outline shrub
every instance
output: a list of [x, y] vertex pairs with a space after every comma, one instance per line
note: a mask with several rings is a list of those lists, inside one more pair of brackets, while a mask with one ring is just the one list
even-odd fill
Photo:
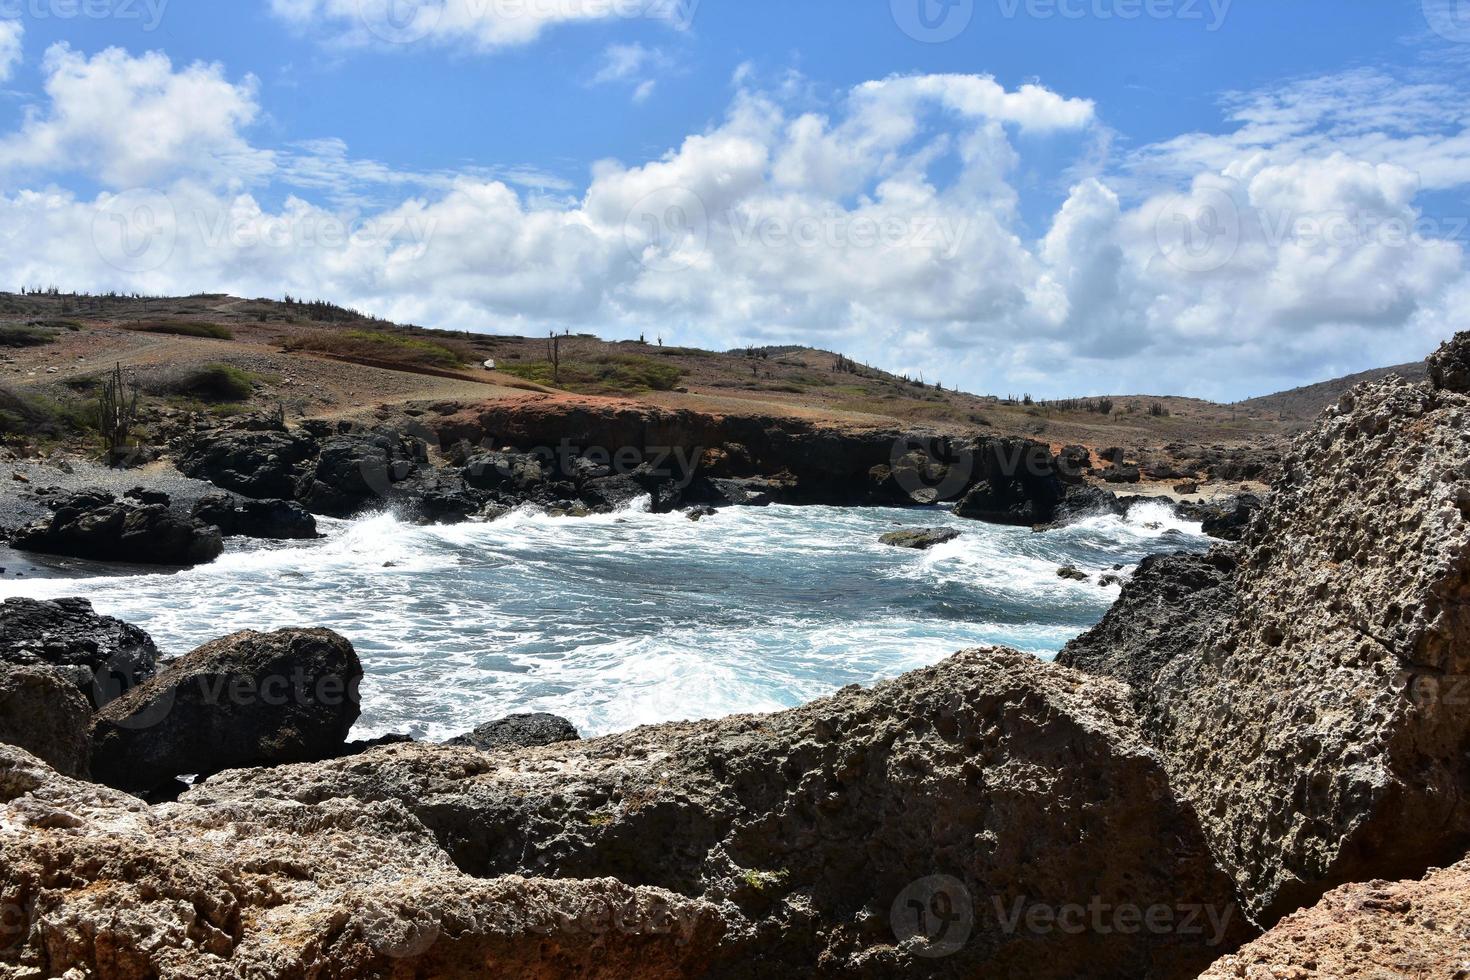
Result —
[[143, 321], [126, 325], [126, 329], [142, 332], [212, 339], [227, 340], [233, 339], [233, 332], [225, 325], [200, 321], [178, 320], [160, 320], [156, 321]]
[[301, 350], [329, 354], [349, 360], [363, 360], [381, 362], [408, 367], [422, 367], [449, 369], [461, 367], [470, 357], [467, 352], [444, 343], [378, 330], [353, 329], [341, 331], [322, 331], [291, 340], [287, 345], [288, 350]]
[[35, 438], [58, 438], [67, 434], [88, 432], [96, 427], [95, 415], [76, 405], [61, 403], [36, 395], [26, 394], [0, 386], [0, 434], [25, 436]]
[[[676, 387], [684, 372], [676, 366], [662, 363], [649, 357], [633, 355], [605, 355], [586, 361], [562, 361], [560, 368], [560, 387], [570, 391], [589, 394], [623, 394], [656, 391], [669, 391]], [[553, 385], [553, 367], [548, 360], [503, 366], [501, 371], [544, 385]]]
[[150, 395], [186, 398], [210, 403], [241, 402], [249, 399], [254, 391], [254, 377], [241, 369], [223, 363], [212, 363], [197, 367], [187, 367], [155, 372], [144, 380], [143, 386]]
[[0, 347], [16, 348], [42, 346], [54, 342], [56, 338], [55, 334], [49, 331], [30, 326], [18, 326], [9, 325], [0, 327]]

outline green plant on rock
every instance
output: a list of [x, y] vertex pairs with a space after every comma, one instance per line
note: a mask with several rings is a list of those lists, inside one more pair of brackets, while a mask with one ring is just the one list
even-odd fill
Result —
[[110, 376], [104, 380], [99, 394], [98, 420], [109, 464], [115, 464], [127, 455], [129, 438], [138, 421], [139, 411], [140, 385], [134, 380], [125, 381], [119, 362]]

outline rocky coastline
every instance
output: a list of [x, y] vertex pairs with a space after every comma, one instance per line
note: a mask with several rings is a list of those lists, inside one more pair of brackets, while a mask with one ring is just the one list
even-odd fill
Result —
[[[1050, 664], [1012, 650], [973, 650], [872, 688], [851, 687], [790, 712], [655, 726], [586, 741], [550, 717], [508, 719], [448, 744], [348, 744], [362, 666], [345, 638], [310, 628], [226, 637], [167, 664], [140, 631], [96, 616], [82, 600], [0, 606], [0, 977], [95, 976], [975, 977], [1339, 977], [1368, 963], [1385, 976], [1457, 975], [1470, 955], [1464, 904], [1470, 814], [1470, 333], [1436, 352], [1422, 383], [1391, 378], [1358, 386], [1295, 441], [1265, 499], [1237, 498], [1205, 514], [1223, 540], [1211, 553], [1146, 560], [1107, 617]], [[181, 472], [234, 496], [188, 512], [206, 537], [260, 500], [264, 525], [305, 527], [300, 515], [346, 516], [389, 504], [426, 521], [484, 519], [509, 506], [603, 509], [646, 494], [658, 510], [782, 501], [953, 505], [963, 517], [1032, 527], [1129, 504], [1097, 484], [1129, 480], [1130, 461], [1022, 440], [924, 441], [894, 431], [829, 442], [796, 426], [626, 413], [591, 402], [573, 425], [532, 414], [450, 413], [408, 429], [246, 427], [190, 433], [176, 447]], [[64, 536], [91, 519], [71, 494], [28, 534]], [[177, 503], [98, 501], [123, 513], [120, 527]]]

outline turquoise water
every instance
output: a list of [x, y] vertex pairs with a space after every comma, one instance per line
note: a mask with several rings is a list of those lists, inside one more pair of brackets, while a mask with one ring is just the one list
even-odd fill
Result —
[[[171, 655], [235, 630], [325, 625], [352, 639], [366, 667], [360, 738], [398, 731], [424, 738], [448, 737], [505, 714], [535, 710], [565, 715], [586, 735], [620, 731], [640, 724], [791, 707], [851, 683], [865, 684], [937, 661], [970, 645], [1005, 644], [1046, 657], [1101, 618], [1119, 591], [1097, 585], [1098, 574], [1158, 552], [1208, 547], [1197, 526], [1181, 523], [1162, 506], [1144, 505], [1124, 519], [1098, 517], [1046, 534], [961, 520], [944, 511], [809, 507], [734, 508], [695, 524], [681, 514], [655, 515], [638, 510], [578, 520], [519, 512], [494, 523], [422, 529], [384, 514], [351, 522], [324, 522], [328, 538], [305, 546], [238, 542], [215, 564], [172, 575], [0, 581], [0, 596], [86, 596], [100, 612], [137, 623]], [[962, 538], [925, 553], [884, 547], [876, 539], [896, 526], [956, 526]], [[1087, 584], [1061, 580], [1055, 571], [1070, 563], [1093, 575]]]

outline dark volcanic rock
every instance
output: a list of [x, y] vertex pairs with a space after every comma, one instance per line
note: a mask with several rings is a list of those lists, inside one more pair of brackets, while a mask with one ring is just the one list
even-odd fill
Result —
[[84, 492], [63, 497], [52, 503], [53, 514], [14, 533], [11, 544], [15, 549], [91, 560], [174, 566], [189, 566], [211, 562], [224, 551], [220, 532], [194, 519], [179, 517], [160, 504], [139, 506], [119, 502], [108, 493]]
[[310, 512], [341, 518], [351, 517], [374, 507], [387, 506], [395, 487], [418, 473], [426, 458], [426, 448], [417, 440], [388, 431], [334, 436], [323, 443], [314, 467], [300, 480], [295, 496]]
[[[444, 746], [393, 746], [344, 761], [224, 773], [184, 795], [182, 803], [208, 811], [291, 799], [307, 806], [408, 809], [433, 831], [463, 871], [479, 877], [532, 873], [580, 881], [611, 876], [721, 907], [726, 933], [712, 963], [714, 976], [1189, 977], [1245, 934], [1226, 880], [1213, 867], [1191, 811], [1175, 802], [1156, 754], [1137, 741], [1126, 689], [1010, 651], [974, 651], [869, 690], [851, 688], [798, 709], [772, 715], [642, 728], [626, 734], [493, 755]], [[1089, 904], [1207, 908], [1224, 930], [1089, 929], [1079, 932], [1005, 925], [1012, 912]], [[952, 935], [920, 915], [928, 907], [952, 917]]]
[[[65, 775], [85, 777], [88, 771], [90, 705], [69, 678], [54, 668], [39, 666], [18, 667], [0, 664], [0, 742], [25, 749]], [[0, 929], [0, 941], [5, 937]]]
[[982, 441], [974, 450], [975, 483], [955, 507], [955, 514], [960, 517], [998, 524], [1029, 526], [1050, 523], [1068, 488], [1059, 477], [1054, 459], [1045, 445], [1025, 440], [997, 439]]
[[962, 532], [954, 529], [940, 528], [920, 528], [892, 532], [882, 535], [879, 543], [895, 547], [918, 550], [926, 550], [959, 538]]
[[255, 499], [289, 499], [294, 497], [303, 466], [317, 454], [317, 442], [304, 432], [256, 431], [221, 431], [197, 436], [181, 455], [177, 466], [185, 475], [212, 483], [219, 487]]
[[549, 713], [515, 715], [487, 723], [466, 734], [450, 739], [444, 745], [464, 746], [490, 751], [512, 748], [529, 748], [576, 740], [581, 738], [575, 727], [565, 719]]
[[1108, 514], [1121, 517], [1127, 513], [1127, 506], [1116, 494], [1104, 488], [1088, 485], [1072, 485], [1067, 488], [1064, 499], [1058, 504], [1052, 515], [1052, 522], [1060, 526], [1093, 516]]
[[124, 789], [149, 790], [183, 774], [207, 775], [232, 767], [324, 759], [339, 752], [359, 714], [358, 689], [363, 670], [349, 641], [328, 630], [285, 630], [269, 634], [246, 631], [208, 643], [171, 664], [160, 674], [103, 708], [94, 718], [92, 772], [99, 781]]
[[1228, 621], [1234, 610], [1233, 579], [1237, 563], [1231, 551], [1220, 547], [1206, 555], [1182, 553], [1147, 557], [1124, 586], [1121, 594], [1100, 624], [1068, 644], [1057, 657], [1058, 664], [1125, 680], [1135, 692], [1135, 703], [1146, 713], [1154, 681], [1161, 669], [1175, 658], [1193, 651], [1206, 631]]
[[1252, 494], [1240, 494], [1223, 500], [1194, 505], [1189, 512], [1198, 515], [1202, 522], [1204, 534], [1224, 540], [1240, 541], [1248, 530], [1252, 521], [1263, 506], [1261, 498]]
[[1102, 471], [1101, 477], [1106, 483], [1119, 484], [1125, 483], [1130, 484], [1140, 483], [1142, 476], [1140, 467], [1129, 464], [1115, 464]]
[[89, 601], [77, 597], [46, 601], [16, 598], [0, 602], [0, 668], [40, 665], [56, 668], [84, 695], [95, 709], [155, 675], [159, 652], [151, 638], [140, 629], [116, 619], [96, 616]]
[[[1182, 643], [1144, 694], [1146, 734], [1163, 755], [1174, 785], [1194, 803], [1216, 856], [1261, 922], [1270, 923], [1344, 881], [1409, 878], [1461, 858], [1470, 844], [1470, 564], [1470, 394], [1392, 379], [1357, 387], [1298, 439], [1262, 512], [1243, 543], [1235, 614], [1205, 629], [1193, 649]], [[1470, 334], [1461, 334], [1439, 358], [1456, 364], [1470, 352]], [[1101, 669], [1124, 676], [1138, 672], [1105, 657]], [[1137, 604], [1167, 603], [1163, 594], [1151, 599], [1138, 588]]]
[[204, 523], [218, 528], [226, 536], [240, 536], [265, 539], [311, 539], [317, 537], [317, 525], [313, 516], [295, 501], [238, 499], [224, 494], [212, 494], [199, 500], [193, 510], [193, 516]]

